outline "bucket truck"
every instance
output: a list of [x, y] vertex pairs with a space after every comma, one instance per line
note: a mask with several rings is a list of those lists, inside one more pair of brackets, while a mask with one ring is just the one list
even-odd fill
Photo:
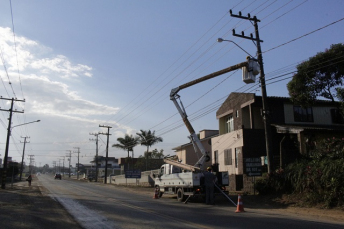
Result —
[[[159, 190], [159, 198], [165, 193], [168, 194], [177, 194], [177, 200], [181, 202], [186, 200], [189, 197], [197, 195], [204, 195], [205, 191], [203, 185], [203, 173], [205, 170], [204, 163], [210, 160], [209, 152], [207, 152], [199, 139], [188, 119], [183, 105], [178, 94], [179, 91], [186, 88], [223, 74], [242, 68], [243, 72], [243, 81], [247, 83], [255, 82], [255, 77], [259, 72], [259, 67], [256, 60], [248, 57], [246, 61], [241, 63], [221, 70], [189, 82], [171, 90], [170, 97], [182, 118], [184, 123], [190, 134], [190, 138], [192, 142], [195, 152], [201, 152], [202, 155], [195, 165], [190, 165], [184, 164], [176, 160], [169, 158], [164, 159], [165, 164], [161, 166], [158, 174], [154, 174], [155, 180], [155, 188]], [[225, 190], [225, 186], [229, 186], [229, 181], [228, 172], [218, 172], [218, 163], [211, 166], [216, 174], [218, 182], [218, 186]]]

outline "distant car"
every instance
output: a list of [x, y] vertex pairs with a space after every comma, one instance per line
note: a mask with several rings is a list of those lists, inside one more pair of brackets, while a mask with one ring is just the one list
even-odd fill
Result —
[[60, 179], [61, 181], [62, 177], [61, 174], [57, 173], [56, 172], [54, 179]]

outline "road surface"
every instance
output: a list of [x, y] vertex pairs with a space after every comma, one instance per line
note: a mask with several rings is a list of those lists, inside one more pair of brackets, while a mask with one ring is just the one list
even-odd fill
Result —
[[139, 192], [110, 185], [99, 184], [92, 182], [84, 182], [69, 180], [54, 180], [53, 177], [46, 175], [39, 176], [40, 185], [44, 186], [44, 194], [49, 195], [61, 203], [80, 224], [84, 228], [127, 228], [140, 228], [144, 229], [161, 228], [171, 228], [175, 229], [182, 228], [195, 228], [199, 229], [208, 228], [242, 228], [265, 229], [273, 228], [286, 229], [310, 228], [315, 229], [327, 228], [328, 229], [343, 228], [344, 224], [336, 224], [312, 221], [274, 213], [267, 214], [263, 211], [251, 209], [243, 213], [235, 213], [236, 207], [228, 201], [228, 203], [221, 203], [214, 206], [210, 205], [206, 205], [201, 202], [196, 202], [185, 204], [178, 202], [173, 198], [164, 197], [161, 199], [153, 199], [153, 188], [151, 193]]

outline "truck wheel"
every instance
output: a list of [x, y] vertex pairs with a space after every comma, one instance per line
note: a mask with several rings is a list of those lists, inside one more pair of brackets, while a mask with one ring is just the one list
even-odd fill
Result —
[[186, 198], [186, 195], [185, 197], [184, 192], [182, 188], [179, 188], [177, 191], [177, 200], [180, 202], [184, 202]]

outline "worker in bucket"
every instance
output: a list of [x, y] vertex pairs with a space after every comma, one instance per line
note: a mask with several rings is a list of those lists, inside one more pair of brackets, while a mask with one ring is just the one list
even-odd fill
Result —
[[212, 173], [212, 168], [208, 166], [207, 171], [204, 175], [204, 182], [206, 194], [206, 201], [205, 201], [207, 205], [212, 204], [210, 205], [214, 205], [214, 184], [217, 180], [216, 176]]

